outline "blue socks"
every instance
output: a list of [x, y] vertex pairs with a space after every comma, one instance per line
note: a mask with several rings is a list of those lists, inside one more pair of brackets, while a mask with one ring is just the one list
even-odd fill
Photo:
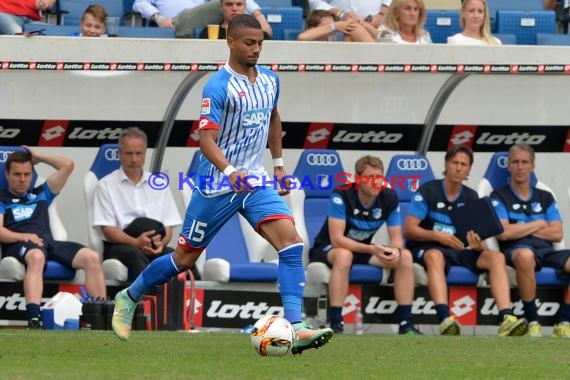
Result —
[[447, 304], [438, 304], [436, 305], [435, 306], [436, 312], [439, 323], [441, 323], [447, 318], [450, 316], [449, 307]]
[[173, 253], [169, 253], [158, 258], [152, 261], [130, 286], [127, 290], [128, 295], [134, 302], [138, 302], [147, 291], [168, 281], [180, 272], [174, 261]]
[[278, 276], [279, 288], [284, 309], [284, 317], [292, 324], [302, 321], [301, 312], [305, 281], [304, 267], [302, 261], [303, 243], [297, 243], [284, 248], [279, 253]]
[[533, 301], [523, 301], [523, 309], [525, 313], [525, 315], [529, 323], [530, 322], [536, 321], [538, 320], [537, 309], [535, 301], [535, 299], [531, 300]]
[[408, 327], [412, 325], [411, 321], [412, 319], [412, 306], [411, 304], [409, 305], [399, 305], [398, 308], [398, 314], [400, 318], [400, 323], [399, 328], [400, 332], [405, 332], [405, 331]]

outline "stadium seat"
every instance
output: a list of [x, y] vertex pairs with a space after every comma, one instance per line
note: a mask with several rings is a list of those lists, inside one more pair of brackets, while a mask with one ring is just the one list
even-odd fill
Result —
[[[495, 152], [491, 158], [485, 173], [478, 185], [477, 192], [480, 197], [487, 196], [491, 194], [493, 190], [498, 189], [506, 185], [509, 179], [508, 164], [508, 152]], [[544, 267], [540, 271], [536, 273], [537, 286], [564, 286], [569, 284], [569, 280], [560, 277], [553, 268]], [[536, 187], [550, 192], [555, 196], [551, 189], [537, 178], [534, 172], [532, 173], [531, 182]], [[486, 244], [490, 249], [499, 250], [499, 246], [497, 238], [493, 237], [486, 240]], [[516, 287], [516, 281], [515, 270], [511, 267], [507, 267], [508, 271], [510, 284]], [[559, 250], [565, 248], [565, 241], [553, 244], [554, 248]]]
[[444, 44], [447, 43], [447, 37], [451, 36], [462, 31], [460, 24], [460, 12], [457, 10], [441, 10], [427, 9], [427, 18], [425, 28], [430, 34], [431, 38], [434, 43], [440, 43]]
[[[300, 183], [303, 190], [292, 191], [292, 197], [298, 197], [292, 202], [297, 206], [291, 206], [297, 224], [304, 221], [307, 232], [306, 248], [312, 247], [315, 238], [327, 218], [330, 196], [335, 186], [339, 184], [337, 180], [337, 174], [345, 172], [338, 152], [334, 150], [323, 150], [309, 149], [302, 152], [294, 172], [294, 176]], [[376, 284], [388, 281], [390, 270], [364, 264], [354, 264], [350, 271], [348, 280], [352, 283], [372, 283]], [[307, 284], [328, 284], [330, 273], [330, 269], [325, 263], [313, 262], [307, 265]]]
[[550, 10], [544, 11], [517, 11], [499, 10], [497, 14], [497, 33], [514, 33], [517, 37], [517, 43], [520, 45], [535, 45], [537, 41], [536, 36], [537, 33], [556, 33], [557, 24], [555, 12]]
[[301, 31], [304, 29], [303, 16], [303, 10], [299, 7], [261, 7], [261, 11], [264, 15], [271, 26], [273, 31], [272, 40], [285, 40], [284, 30], [290, 30], [288, 31], [295, 30]]
[[[103, 239], [101, 230], [97, 227], [91, 227], [93, 211], [94, 193], [100, 179], [104, 177], [120, 167], [117, 144], [104, 144], [99, 149], [90, 170], [85, 175], [83, 184], [86, 203], [87, 218], [90, 227], [88, 229], [88, 238], [90, 246], [102, 255], [103, 253]], [[114, 259], [103, 260], [102, 267], [107, 283], [115, 282], [120, 283], [126, 282], [128, 278], [128, 268], [118, 260]]]
[[256, 0], [256, 3], [261, 7], [273, 8], [280, 7], [293, 7], [292, 0]]
[[[74, 280], [78, 282], [84, 282], [85, 276], [84, 271], [71, 268], [52, 260], [48, 260], [44, 272], [43, 276], [45, 280]], [[5, 257], [0, 260], [0, 278], [15, 281], [23, 281], [25, 273], [25, 267], [16, 259], [12, 257]], [[67, 234], [62, 222], [58, 214], [56, 205], [57, 197], [49, 207], [50, 227], [55, 240], [63, 241], [67, 240]], [[14, 151], [19, 150], [23, 150], [23, 148], [11, 146], [0, 146], [0, 171], [3, 175], [0, 175], [0, 188], [4, 189], [8, 189], [8, 184], [4, 175], [5, 169], [5, 162], [8, 155]], [[39, 178], [34, 168], [33, 175], [32, 188], [44, 182], [45, 179]]]
[[42, 35], [49, 36], [73, 36], [79, 34], [80, 32], [79, 26], [73, 25], [66, 25], [44, 24], [24, 24], [24, 32], [31, 32], [35, 31], [42, 30]]
[[563, 46], [570, 46], [570, 35], [566, 34], [550, 33], [537, 33], [536, 36], [537, 41], [537, 45], [542, 45]]
[[517, 43], [517, 38], [515, 34], [511, 33], [497, 33], [493, 34], [493, 36], [499, 39], [503, 45], [516, 45]]
[[[421, 185], [435, 179], [434, 173], [428, 160], [425, 156], [413, 155], [396, 155], [392, 157], [385, 175], [398, 195], [400, 202], [400, 209], [402, 220], [402, 226], [406, 217], [409, 206], [417, 189]], [[449, 285], [483, 285], [484, 277], [472, 272], [467, 268], [460, 266], [452, 266], [446, 278]], [[415, 262], [414, 267], [414, 272], [417, 285], [427, 285], [427, 275], [424, 268]]]
[[119, 32], [118, 37], [127, 38], [175, 38], [175, 32], [173, 28], [151, 27], [141, 27], [119, 26]]
[[544, 10], [544, 5], [543, 0], [488, 0], [487, 3], [489, 11], [490, 20], [491, 24], [491, 31], [494, 32], [497, 30], [497, 12], [500, 10], [506, 10], [529, 11], [540, 11]]

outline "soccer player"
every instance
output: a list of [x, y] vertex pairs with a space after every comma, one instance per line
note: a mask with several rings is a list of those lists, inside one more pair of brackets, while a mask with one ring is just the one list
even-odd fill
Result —
[[[369, 179], [367, 183], [354, 182], [348, 190], [335, 189], [332, 194], [327, 218], [315, 240], [315, 244], [310, 252], [310, 261], [323, 262], [331, 267], [331, 275], [328, 283], [331, 327], [335, 333], [344, 331], [342, 308], [348, 291], [349, 273], [353, 263], [364, 263], [380, 267], [386, 267], [395, 269], [394, 290], [400, 319], [399, 334], [416, 335], [421, 334], [412, 326], [412, 305], [414, 290], [413, 260], [410, 251], [404, 249], [401, 227], [398, 196], [394, 190], [387, 188], [383, 181], [383, 163], [379, 158], [371, 156], [362, 156], [355, 164], [355, 175]], [[386, 223], [390, 240], [390, 247], [371, 244], [374, 234]]]
[[449, 216], [449, 211], [454, 208], [463, 206], [477, 199], [479, 195], [472, 189], [462, 184], [468, 176], [473, 162], [473, 152], [467, 146], [456, 146], [449, 149], [445, 156], [444, 179], [431, 181], [420, 186], [412, 201], [404, 225], [404, 236], [407, 240], [407, 246], [411, 251], [415, 260], [426, 268], [428, 279], [428, 289], [435, 306], [438, 319], [440, 323], [439, 330], [441, 335], [460, 335], [460, 326], [454, 315], [450, 316], [446, 278], [446, 273], [451, 265], [461, 265], [476, 273], [483, 271], [489, 271], [491, 291], [499, 311], [499, 336], [522, 336], [528, 331], [528, 323], [524, 318], [518, 319], [512, 312], [508, 279], [504, 255], [486, 248], [478, 235], [471, 230], [466, 237], [470, 246], [465, 247], [462, 241], [455, 236], [455, 229]]
[[[504, 187], [493, 192], [491, 197], [498, 215], [504, 228], [504, 232], [498, 236], [501, 249], [506, 256], [506, 262], [515, 268], [518, 287], [526, 317], [529, 322], [529, 337], [542, 337], [541, 326], [537, 320], [536, 293], [536, 283], [535, 272], [546, 266], [555, 268], [561, 273], [570, 274], [570, 250], [554, 250], [552, 243], [561, 241], [563, 237], [561, 217], [555, 199], [551, 193], [537, 188], [531, 184], [531, 175], [535, 167], [535, 154], [533, 148], [526, 144], [515, 144], [509, 149], [508, 168], [511, 175], [511, 182]], [[568, 295], [558, 314], [558, 322], [554, 327], [553, 336], [558, 337], [570, 338], [570, 295]]]
[[200, 145], [203, 156], [200, 165], [200, 175], [213, 179], [204, 186], [194, 191], [187, 211], [175, 253], [163, 256], [153, 261], [129, 288], [117, 293], [112, 323], [115, 334], [122, 340], [129, 339], [133, 314], [137, 302], [147, 290], [166, 281], [180, 272], [193, 266], [201, 253], [219, 230], [236, 212], [240, 212], [259, 233], [275, 247], [279, 254], [278, 281], [286, 319], [292, 323], [297, 335], [292, 352], [296, 354], [310, 348], [317, 348], [327, 343], [333, 335], [332, 329], [311, 329], [301, 321], [301, 306], [305, 281], [302, 260], [303, 243], [295, 229], [291, 212], [275, 189], [261, 185], [267, 174], [262, 164], [267, 144], [273, 157], [274, 173], [280, 184], [286, 173], [283, 167], [281, 135], [282, 129], [277, 103], [279, 95], [279, 79], [276, 74], [257, 65], [264, 38], [261, 26], [255, 18], [249, 15], [238, 15], [229, 22], [227, 43], [230, 50], [229, 60], [220, 71], [213, 75], [203, 90], [201, 116], [199, 121]]

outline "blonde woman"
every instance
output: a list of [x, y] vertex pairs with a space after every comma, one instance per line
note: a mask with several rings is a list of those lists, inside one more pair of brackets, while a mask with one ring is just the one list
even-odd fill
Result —
[[429, 44], [432, 42], [428, 32], [424, 28], [426, 20], [426, 8], [423, 0], [393, 0], [391, 5], [388, 9], [383, 22], [379, 29], [378, 40], [382, 41], [406, 44]]
[[462, 5], [460, 19], [460, 24], [463, 31], [447, 38], [447, 43], [451, 45], [502, 45], [501, 41], [495, 37], [491, 35], [490, 28], [490, 22], [489, 13], [486, 0], [465, 0]]

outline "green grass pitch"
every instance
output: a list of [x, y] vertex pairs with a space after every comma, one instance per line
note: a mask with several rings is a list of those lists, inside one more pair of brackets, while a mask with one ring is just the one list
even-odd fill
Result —
[[463, 336], [459, 337], [417, 336], [413, 337], [392, 335], [368, 334], [357, 336], [348, 334], [335, 336], [329, 344], [317, 350], [309, 350], [298, 356], [272, 357], [260, 357], [251, 346], [248, 335], [236, 333], [204, 332], [196, 333], [174, 332], [134, 332], [128, 343], [121, 342], [108, 331], [36, 331], [20, 329], [0, 329], [0, 379], [208, 379], [418, 379], [570, 379], [570, 341], [548, 337], [540, 339]]

